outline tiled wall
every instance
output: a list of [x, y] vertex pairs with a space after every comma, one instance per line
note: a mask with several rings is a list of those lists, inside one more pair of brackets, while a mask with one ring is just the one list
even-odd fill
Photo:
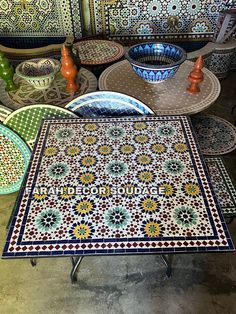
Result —
[[24, 38], [29, 37], [37, 37], [38, 39], [43, 37], [52, 39], [55, 38], [65, 37], [67, 35], [73, 35], [78, 38], [82, 36], [81, 9], [79, 0], [4, 0], [0, 0], [0, 39], [10, 37]]
[[[73, 35], [77, 38], [81, 38], [82, 34], [87, 35], [106, 34], [108, 38], [115, 39], [128, 39], [179, 38], [209, 38], [213, 35], [217, 20], [219, 11], [225, 8], [227, 4], [235, 3], [235, 0], [0, 0], [0, 40], [7, 37], [38, 38], [48, 38], [51, 40], [68, 35]], [[168, 25], [168, 17], [173, 16], [178, 17], [178, 22], [174, 29]]]
[[[218, 18], [218, 13], [228, 5], [236, 1], [224, 0], [84, 0], [89, 6], [89, 15], [85, 16], [91, 20], [87, 24], [87, 32], [92, 34], [105, 33], [112, 39], [161, 38], [175, 37], [180, 38], [208, 38], [212, 37]], [[177, 25], [173, 28], [168, 25], [168, 17], [173, 16], [179, 17]]]

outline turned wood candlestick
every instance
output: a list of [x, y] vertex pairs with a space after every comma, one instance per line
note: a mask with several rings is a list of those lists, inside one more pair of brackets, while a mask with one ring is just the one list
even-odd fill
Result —
[[67, 84], [66, 89], [68, 92], [75, 92], [78, 90], [79, 86], [76, 82], [76, 80], [78, 72], [77, 68], [70, 54], [70, 50], [64, 45], [63, 45], [61, 53], [62, 54], [61, 65], [61, 73], [63, 77], [67, 80]]
[[200, 92], [200, 89], [198, 85], [203, 81], [204, 75], [202, 71], [203, 65], [203, 60], [202, 56], [199, 56], [194, 65], [194, 67], [192, 71], [190, 73], [188, 77], [188, 79], [190, 82], [190, 84], [188, 88], [187, 89], [188, 92], [192, 93], [196, 93]]
[[0, 78], [1, 78], [5, 81], [6, 85], [5, 89], [7, 90], [5, 91], [12, 91], [17, 89], [18, 88], [16, 84], [14, 83], [13, 78], [14, 74], [14, 70], [10, 63], [8, 59], [6, 58], [4, 53], [0, 51]]

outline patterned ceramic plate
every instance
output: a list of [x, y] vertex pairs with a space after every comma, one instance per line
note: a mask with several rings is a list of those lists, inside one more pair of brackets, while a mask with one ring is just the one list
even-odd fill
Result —
[[107, 40], [85, 40], [76, 43], [73, 45], [73, 49], [78, 51], [79, 56], [82, 64], [87, 65], [96, 65], [109, 63], [120, 59], [124, 54], [124, 50], [123, 46], [115, 42]]
[[130, 96], [121, 93], [105, 91], [99, 91], [80, 96], [69, 103], [66, 107], [67, 108], [85, 117], [90, 118], [100, 116], [98, 117], [109, 116], [122, 116], [145, 115], [154, 115], [153, 111], [147, 106], [143, 103], [136, 99]]
[[217, 116], [206, 114], [199, 114], [197, 115], [191, 116], [191, 120], [195, 131], [203, 154], [208, 155], [219, 155], [226, 154], [236, 149], [236, 128], [228, 121]]
[[41, 104], [36, 104], [38, 105], [33, 105], [21, 108], [15, 111], [7, 117], [3, 124], [5, 124], [21, 136], [28, 144], [31, 148], [33, 146], [39, 129], [41, 125], [42, 119], [53, 118], [65, 118], [78, 117], [73, 113], [66, 109], [51, 105]]
[[213, 185], [215, 191], [223, 213], [225, 217], [229, 217], [236, 216], [236, 191], [233, 183], [227, 171], [221, 158], [217, 157], [207, 157], [209, 158], [205, 158], [206, 163], [210, 174]]
[[19, 190], [30, 159], [31, 154], [29, 149], [22, 139], [12, 131], [4, 125], [0, 124], [0, 194], [7, 194], [12, 193]]
[[3, 122], [12, 111], [12, 110], [2, 105], [0, 105], [0, 122]]

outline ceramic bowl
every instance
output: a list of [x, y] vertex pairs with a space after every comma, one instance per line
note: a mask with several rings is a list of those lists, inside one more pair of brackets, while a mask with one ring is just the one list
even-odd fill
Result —
[[35, 89], [45, 89], [49, 88], [53, 81], [55, 77], [55, 75], [60, 69], [60, 62], [57, 60], [50, 58], [39, 58], [35, 59], [27, 60], [19, 64], [16, 68], [16, 74], [20, 77], [26, 80], [29, 84], [33, 85]]
[[129, 48], [126, 54], [126, 58], [130, 63], [134, 72], [144, 80], [150, 83], [156, 84], [161, 82], [174, 76], [177, 71], [179, 67], [186, 59], [187, 55], [184, 49], [173, 44], [168, 43], [152, 42], [147, 43], [143, 43], [135, 45]]

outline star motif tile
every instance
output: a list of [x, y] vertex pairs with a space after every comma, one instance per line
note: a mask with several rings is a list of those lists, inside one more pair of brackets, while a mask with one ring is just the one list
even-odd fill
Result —
[[233, 251], [234, 248], [210, 181], [201, 155], [196, 144], [188, 118], [184, 116], [153, 116], [149, 117], [134, 117], [87, 119], [44, 120], [25, 183], [21, 191], [2, 257], [59, 256], [113, 254], [163, 253], [186, 252]]

